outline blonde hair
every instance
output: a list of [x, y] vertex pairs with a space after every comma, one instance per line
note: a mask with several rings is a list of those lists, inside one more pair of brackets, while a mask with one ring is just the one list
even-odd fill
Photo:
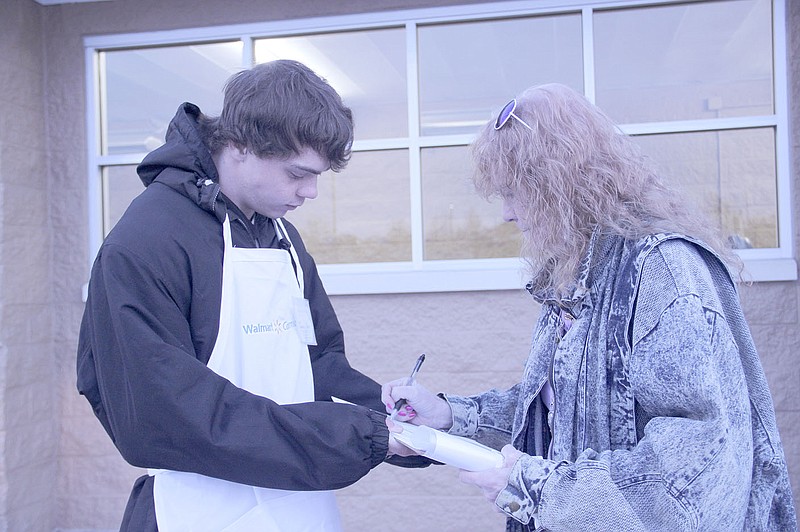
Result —
[[475, 168], [473, 180], [478, 192], [487, 198], [502, 196], [513, 202], [520, 224], [529, 229], [523, 233], [522, 256], [527, 262], [537, 290], [548, 290], [558, 296], [565, 295], [576, 282], [581, 264], [593, 233], [614, 234], [631, 239], [662, 232], [676, 232], [704, 241], [728, 261], [736, 258], [705, 217], [689, 208], [676, 191], [668, 188], [630, 138], [623, 134], [608, 116], [579, 93], [564, 85], [548, 84], [529, 88], [519, 96], [514, 113], [532, 129], [512, 119], [497, 131], [493, 121], [484, 126], [472, 146]]

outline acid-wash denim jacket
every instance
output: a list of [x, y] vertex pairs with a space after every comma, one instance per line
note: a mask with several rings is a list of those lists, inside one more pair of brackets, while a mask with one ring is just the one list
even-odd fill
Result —
[[[454, 423], [450, 433], [471, 437], [496, 448], [508, 443], [527, 453], [513, 466], [508, 483], [494, 503], [509, 516], [507, 530], [599, 531], [682, 530], [726, 531], [745, 530], [794, 531], [797, 525], [788, 474], [768, 386], [731, 277], [719, 258], [704, 244], [676, 234], [659, 234], [636, 241], [595, 235], [583, 264], [582, 274], [571, 297], [557, 301], [532, 291], [542, 307], [522, 381], [508, 391], [493, 390], [471, 397], [445, 396], [453, 409]], [[540, 393], [548, 378], [556, 396], [550, 424]]]

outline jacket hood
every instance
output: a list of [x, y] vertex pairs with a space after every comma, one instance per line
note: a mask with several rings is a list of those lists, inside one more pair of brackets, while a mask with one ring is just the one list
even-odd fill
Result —
[[157, 181], [192, 199], [205, 210], [214, 213], [219, 219], [224, 219], [225, 213], [224, 201], [220, 198], [217, 171], [210, 152], [202, 138], [198, 121], [201, 111], [196, 105], [186, 102], [179, 107], [167, 130], [165, 144], [148, 154], [136, 169], [145, 187]]

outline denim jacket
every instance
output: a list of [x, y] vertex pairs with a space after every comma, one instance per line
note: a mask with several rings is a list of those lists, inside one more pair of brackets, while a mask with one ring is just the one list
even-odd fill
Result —
[[[542, 307], [522, 381], [508, 391], [493, 390], [473, 397], [446, 396], [455, 416], [452, 431], [498, 448], [508, 443], [527, 453], [513, 466], [508, 483], [494, 503], [509, 516], [507, 530], [709, 530], [797, 530], [793, 500], [770, 392], [729, 272], [716, 255], [701, 243], [676, 234], [659, 234], [633, 242], [614, 236], [594, 237], [572, 296], [557, 301], [544, 294], [532, 292]], [[548, 378], [556, 399], [550, 422], [540, 393]], [[571, 327], [564, 327], [564, 315], [569, 315]]]

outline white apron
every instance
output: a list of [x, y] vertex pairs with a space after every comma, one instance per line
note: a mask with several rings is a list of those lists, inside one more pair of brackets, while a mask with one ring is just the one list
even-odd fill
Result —
[[[207, 366], [237, 386], [282, 404], [314, 401], [313, 379], [307, 344], [315, 344], [308, 302], [302, 296], [303, 272], [294, 249], [241, 248], [232, 247], [230, 223], [227, 217], [223, 225], [224, 251], [219, 333]], [[154, 496], [157, 524], [161, 532], [341, 532], [339, 512], [332, 491], [298, 492], [253, 487], [191, 473], [151, 469], [154, 480]], [[289, 239], [281, 220], [274, 222], [277, 236]], [[298, 266], [296, 276], [291, 260]]]

